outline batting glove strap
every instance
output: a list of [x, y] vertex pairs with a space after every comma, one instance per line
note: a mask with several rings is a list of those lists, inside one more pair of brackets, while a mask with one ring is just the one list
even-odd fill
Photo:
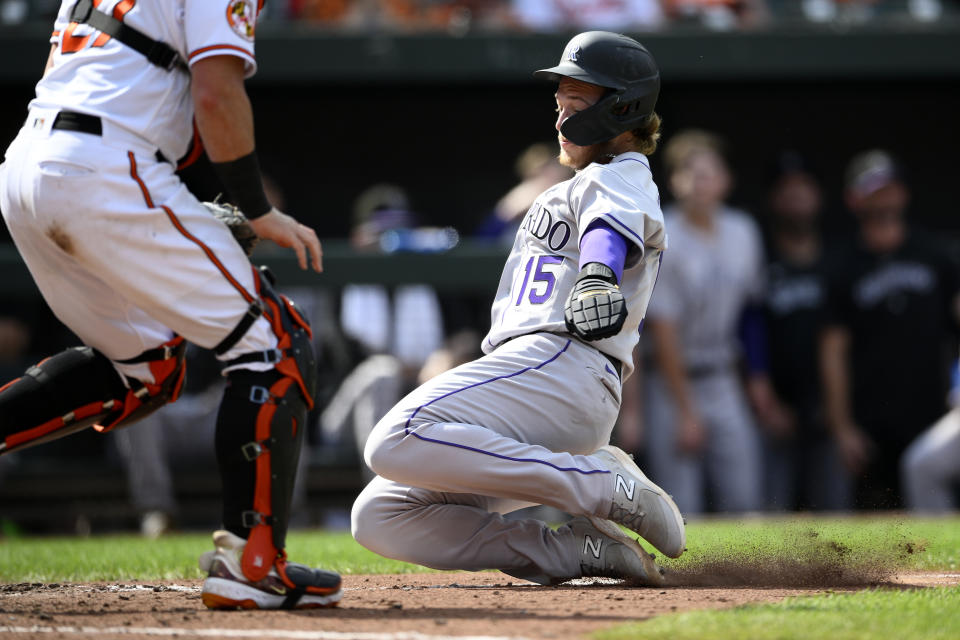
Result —
[[567, 328], [571, 333], [584, 340], [591, 341], [611, 337], [619, 333], [626, 319], [627, 311], [624, 299], [609, 268], [601, 265], [609, 271], [612, 282], [602, 276], [607, 274], [592, 275], [589, 270], [590, 266], [597, 263], [592, 263], [583, 269], [567, 301], [565, 308], [565, 321]]

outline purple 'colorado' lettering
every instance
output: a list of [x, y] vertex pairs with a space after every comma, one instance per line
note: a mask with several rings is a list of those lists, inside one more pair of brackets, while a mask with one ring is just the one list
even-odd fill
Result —
[[[569, 240], [571, 235], [571, 229], [569, 224], [563, 221], [558, 221], [551, 230], [547, 240], [549, 248], [554, 251], [559, 251], [563, 249]], [[556, 240], [557, 232], [562, 230], [562, 235], [559, 242]]]
[[538, 240], [545, 241], [550, 250], [556, 252], [561, 251], [571, 239], [572, 229], [568, 222], [561, 220], [554, 221], [554, 217], [550, 211], [538, 203], [534, 203], [528, 211], [521, 228]]
[[553, 218], [551, 213], [545, 208], [541, 207], [535, 223], [530, 231], [531, 234], [535, 237], [542, 240], [548, 237], [553, 224]]

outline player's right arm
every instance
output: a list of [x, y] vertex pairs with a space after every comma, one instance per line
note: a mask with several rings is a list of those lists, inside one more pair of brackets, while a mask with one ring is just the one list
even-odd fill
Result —
[[841, 458], [845, 466], [853, 473], [857, 473], [863, 469], [869, 458], [870, 443], [866, 436], [854, 422], [850, 402], [850, 377], [849, 364], [850, 334], [848, 329], [841, 325], [832, 324], [825, 327], [821, 333], [820, 346], [820, 363], [827, 425], [836, 440]]
[[682, 354], [681, 341], [676, 325], [672, 320], [648, 316], [646, 331], [652, 338], [658, 367], [676, 407], [677, 420], [676, 425], [677, 449], [685, 453], [693, 453], [699, 451], [706, 443], [706, 433], [693, 400]]
[[[268, 204], [262, 192], [261, 179], [254, 155], [254, 129], [252, 109], [244, 84], [246, 69], [244, 60], [234, 55], [217, 55], [198, 60], [191, 65], [191, 90], [197, 126], [209, 157], [235, 202], [251, 220], [251, 226], [259, 236], [272, 240], [282, 247], [293, 248], [301, 268], [306, 269], [308, 265], [307, 252], [312, 260], [314, 271], [322, 271], [321, 246], [314, 230]], [[245, 206], [245, 201], [253, 201], [252, 205]]]

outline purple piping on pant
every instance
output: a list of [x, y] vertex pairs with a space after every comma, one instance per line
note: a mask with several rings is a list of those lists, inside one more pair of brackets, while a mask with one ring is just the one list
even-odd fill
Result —
[[573, 467], [560, 467], [544, 460], [523, 458], [515, 458], [456, 443], [444, 441], [423, 436], [410, 430], [410, 423], [420, 410], [438, 401], [460, 392], [492, 382], [517, 376], [532, 370], [537, 370], [552, 362], [565, 352], [571, 343], [568, 339], [563, 348], [552, 357], [536, 366], [527, 367], [511, 374], [500, 376], [469, 385], [442, 395], [416, 408], [408, 419], [405, 425], [405, 434], [413, 436], [423, 441], [459, 448], [510, 461], [539, 463], [561, 471], [574, 471], [585, 475], [597, 473], [611, 473], [607, 470], [584, 470]]

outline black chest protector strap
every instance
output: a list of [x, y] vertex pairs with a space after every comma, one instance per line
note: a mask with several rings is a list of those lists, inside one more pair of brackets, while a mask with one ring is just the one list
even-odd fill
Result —
[[145, 56], [151, 63], [169, 71], [177, 68], [188, 70], [187, 66], [177, 51], [167, 44], [151, 38], [140, 31], [125, 24], [112, 16], [96, 10], [93, 5], [93, 0], [78, 0], [71, 13], [70, 20], [80, 24], [88, 24], [95, 29], [114, 38]]

